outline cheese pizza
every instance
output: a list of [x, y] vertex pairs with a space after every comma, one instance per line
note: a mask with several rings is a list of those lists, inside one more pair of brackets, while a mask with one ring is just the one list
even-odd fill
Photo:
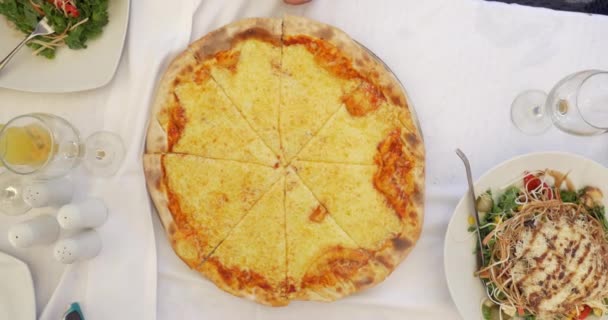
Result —
[[339, 29], [301, 17], [287, 16], [282, 19], [260, 18], [242, 20], [213, 31], [193, 43], [170, 64], [160, 82], [152, 109], [144, 158], [144, 169], [150, 194], [174, 251], [191, 268], [199, 272], [226, 292], [272, 306], [286, 305], [293, 300], [332, 301], [372, 286], [384, 280], [412, 250], [421, 233], [424, 202], [424, 148], [421, 133], [415, 115], [399, 82], [381, 61]]

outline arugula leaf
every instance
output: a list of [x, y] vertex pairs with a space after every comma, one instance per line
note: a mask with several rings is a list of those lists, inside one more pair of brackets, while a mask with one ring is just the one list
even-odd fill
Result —
[[574, 191], [562, 190], [560, 190], [560, 196], [563, 202], [570, 203], [577, 203], [579, 198], [578, 193]]
[[31, 6], [25, 6], [23, 0], [4, 0], [0, 2], [0, 14], [5, 15], [8, 20], [16, 26], [16, 28], [25, 33], [31, 33], [35, 27], [38, 21], [38, 15]]
[[79, 26], [73, 30], [69, 33], [67, 39], [66, 37], [65, 41], [69, 48], [73, 49], [77, 49], [86, 48], [86, 44], [85, 29], [83, 26]]
[[502, 213], [500, 212], [508, 213], [512, 210], [518, 206], [515, 202], [518, 196], [520, 191], [517, 187], [512, 186], [507, 188], [505, 192], [500, 196], [497, 202], [494, 206], [492, 212], [495, 213]]

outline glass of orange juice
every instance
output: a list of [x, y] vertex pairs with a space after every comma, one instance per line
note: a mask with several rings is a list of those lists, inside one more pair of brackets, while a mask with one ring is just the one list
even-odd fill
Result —
[[101, 131], [93, 134], [86, 141], [82, 140], [78, 131], [73, 125], [66, 120], [58, 116], [42, 113], [34, 113], [15, 117], [0, 128], [0, 166], [4, 166], [11, 172], [21, 175], [29, 175], [37, 179], [50, 179], [64, 176], [80, 163], [84, 163], [85, 167], [94, 174], [100, 176], [109, 176], [114, 174], [121, 165], [125, 152], [122, 140], [118, 135], [109, 132]]

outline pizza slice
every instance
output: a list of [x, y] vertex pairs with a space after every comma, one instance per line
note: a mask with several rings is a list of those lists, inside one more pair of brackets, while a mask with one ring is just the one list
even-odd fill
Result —
[[[389, 132], [394, 132], [398, 127], [402, 142], [411, 160], [416, 162], [416, 166], [424, 165], [424, 146], [421, 133], [415, 113], [411, 109], [401, 84], [397, 79], [378, 59], [374, 58], [367, 63], [368, 67], [362, 69], [367, 71], [367, 78], [353, 91], [344, 99], [344, 108], [353, 119], [347, 126], [351, 128], [358, 125], [362, 125], [367, 134], [373, 137], [375, 142], [379, 142], [378, 138], [387, 137]], [[369, 148], [362, 147], [367, 150], [366, 162], [370, 160]], [[365, 125], [365, 118], [370, 119], [369, 126]], [[384, 127], [382, 124], [377, 122], [384, 122]]]
[[286, 196], [285, 201], [287, 248], [287, 260], [288, 298], [293, 299], [331, 301], [352, 293], [384, 279], [387, 273], [383, 267], [378, 265], [367, 251], [361, 249], [336, 223], [325, 207], [321, 204], [301, 181], [295, 172], [289, 169], [286, 176], [285, 187]]
[[[316, 66], [322, 66], [335, 71], [340, 69], [341, 79], [351, 79], [351, 86], [346, 90], [340, 99], [350, 118], [343, 112], [332, 117], [326, 122], [327, 117], [323, 116], [316, 120], [319, 125], [305, 132], [310, 135], [323, 135], [308, 143], [304, 143], [306, 149], [300, 155], [300, 159], [372, 164], [375, 146], [393, 128], [400, 127], [409, 144], [409, 149], [418, 162], [424, 162], [424, 149], [420, 132], [415, 114], [411, 112], [407, 97], [400, 82], [383, 62], [369, 50], [349, 38], [337, 29], [317, 23], [312, 23], [306, 18], [287, 16], [284, 23], [284, 41], [285, 45], [283, 62], [284, 66], [289, 66], [289, 45], [292, 41], [301, 45], [306, 44], [314, 50]], [[330, 50], [298, 33], [310, 34], [324, 40], [320, 43], [330, 43], [338, 48]], [[355, 143], [361, 143], [360, 148], [352, 148]], [[344, 52], [349, 58], [338, 57]], [[310, 109], [299, 109], [304, 113]], [[333, 64], [326, 63], [333, 59]], [[306, 115], [299, 115], [298, 120]], [[296, 144], [297, 148], [304, 145]], [[290, 124], [289, 120], [284, 123]]]
[[328, 25], [297, 17], [287, 16], [283, 21], [283, 47], [281, 89], [280, 130], [285, 159], [289, 162], [309, 140], [338, 109], [342, 104], [343, 98], [358, 86], [361, 82], [353, 68], [351, 59], [340, 48], [353, 41], [341, 31]]
[[251, 209], [241, 221], [201, 266], [199, 270], [215, 283], [222, 289], [237, 296], [247, 297], [272, 306], [286, 305], [289, 301], [286, 297], [286, 249], [285, 226], [284, 197], [284, 178], [280, 178], [271, 188]]
[[413, 167], [406, 163], [394, 163], [390, 159], [378, 165], [353, 165], [298, 161], [293, 164], [298, 174], [344, 231], [350, 235], [357, 244], [373, 253], [381, 263], [391, 270], [409, 253], [419, 236], [422, 225], [423, 187], [423, 168]]
[[280, 170], [256, 164], [231, 161], [210, 159], [192, 155], [172, 154], [144, 155], [144, 167], [150, 194], [173, 246], [178, 255], [192, 268], [197, 267], [228, 234], [254, 205], [281, 176]]
[[[353, 115], [344, 105], [310, 141], [297, 156], [297, 159], [313, 161], [354, 164], [374, 164], [374, 158], [377, 152], [377, 147], [392, 131], [402, 127], [395, 114], [394, 109], [386, 105], [363, 116]], [[406, 147], [406, 151], [411, 148]]]
[[275, 154], [282, 155], [278, 131], [280, 82], [281, 46], [281, 20], [253, 18], [239, 21], [214, 31], [191, 45], [190, 49], [199, 61], [204, 61], [209, 67], [212, 76], [263, 140]]
[[278, 159], [253, 130], [215, 81], [211, 78], [208, 66], [198, 63], [193, 54], [185, 52], [172, 63], [162, 80], [154, 106], [153, 112], [155, 116], [150, 123], [146, 153], [162, 153], [167, 152], [199, 155], [210, 158], [244, 161], [249, 161], [270, 166], [278, 164]]

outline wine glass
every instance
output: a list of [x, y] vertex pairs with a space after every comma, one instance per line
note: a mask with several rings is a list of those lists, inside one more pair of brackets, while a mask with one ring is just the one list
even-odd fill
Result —
[[93, 174], [97, 176], [110, 176], [116, 173], [124, 158], [125, 150], [121, 138], [113, 133], [102, 131], [97, 132], [88, 137], [83, 143], [77, 129], [66, 120], [58, 116], [42, 113], [34, 113], [15, 117], [3, 126], [0, 131], [0, 165], [12, 172], [19, 175], [27, 175], [37, 179], [51, 179], [64, 176], [80, 163]]
[[511, 107], [511, 118], [514, 125], [524, 133], [531, 135], [538, 135], [548, 130], [552, 124], [562, 131], [576, 135], [587, 136], [601, 134], [608, 131], [608, 72], [599, 70], [585, 70], [567, 76], [558, 82], [548, 94], [538, 90], [529, 90], [518, 95], [514, 100]]
[[24, 176], [16, 175], [9, 171], [0, 173], [0, 212], [9, 215], [17, 215], [25, 213], [31, 209], [31, 206], [25, 202], [22, 191], [23, 191], [25, 184]]

